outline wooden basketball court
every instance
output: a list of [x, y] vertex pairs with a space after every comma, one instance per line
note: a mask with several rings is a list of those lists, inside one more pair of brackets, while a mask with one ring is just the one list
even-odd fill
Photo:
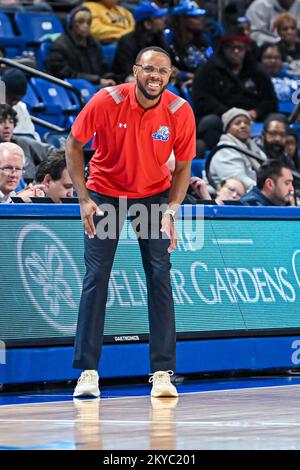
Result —
[[181, 393], [178, 399], [170, 398], [152, 399], [148, 396], [136, 396], [90, 400], [73, 400], [70, 395], [66, 401], [55, 401], [44, 403], [33, 403], [5, 405], [0, 406], [0, 449], [39, 449], [124, 450], [138, 449], [149, 450], [176, 449], [180, 450], [221, 449], [232, 450], [247, 449], [251, 450], [272, 449], [300, 449], [300, 385], [274, 386]]

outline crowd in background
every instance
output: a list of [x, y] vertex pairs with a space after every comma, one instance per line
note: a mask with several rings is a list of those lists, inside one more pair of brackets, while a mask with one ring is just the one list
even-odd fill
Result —
[[[297, 91], [300, 75], [300, 0], [223, 0], [221, 23], [215, 1], [182, 0], [170, 2], [163, 0], [151, 1], [132, 1], [104, 0], [81, 2], [74, 0], [20, 2], [13, 0], [0, 0], [0, 10], [12, 12], [20, 7], [36, 12], [40, 8], [54, 12], [64, 22], [64, 33], [48, 38], [49, 45], [45, 59], [45, 72], [62, 79], [85, 79], [97, 89], [133, 81], [132, 70], [138, 51], [144, 47], [157, 46], [167, 50], [174, 66], [168, 89], [189, 101], [194, 110], [197, 126], [197, 159], [203, 159], [204, 174], [192, 177], [185, 203], [210, 203], [223, 204], [229, 201], [253, 205], [297, 205], [297, 192], [300, 188], [300, 162], [298, 152], [298, 123], [291, 127], [289, 120], [290, 110], [281, 109], [282, 94]], [[49, 197], [54, 202], [60, 202], [63, 198], [73, 196], [73, 187], [65, 164], [64, 149], [58, 149], [43, 141], [33, 124], [23, 99], [26, 94], [28, 80], [22, 71], [15, 69], [3, 69], [2, 78], [6, 85], [6, 104], [0, 104], [0, 202], [29, 202], [35, 197]], [[103, 51], [108, 46], [114, 50], [112, 64], [106, 63]], [[261, 122], [260, 131], [254, 135], [251, 127]], [[0, 53], [5, 57], [6, 51], [2, 45]]]

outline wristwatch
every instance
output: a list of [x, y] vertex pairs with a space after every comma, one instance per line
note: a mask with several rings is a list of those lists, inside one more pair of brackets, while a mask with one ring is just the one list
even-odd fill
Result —
[[163, 216], [168, 215], [170, 215], [173, 221], [175, 221], [175, 219], [176, 211], [171, 209], [167, 209], [164, 213]]

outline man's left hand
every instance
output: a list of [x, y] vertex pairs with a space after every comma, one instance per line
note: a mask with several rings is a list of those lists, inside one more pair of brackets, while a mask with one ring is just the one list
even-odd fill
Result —
[[176, 230], [172, 216], [168, 214], [167, 214], [162, 217], [161, 226], [161, 232], [163, 232], [167, 234], [167, 235], [170, 239], [170, 244], [168, 248], [168, 253], [169, 253], [173, 252], [176, 248], [177, 244], [177, 237]]

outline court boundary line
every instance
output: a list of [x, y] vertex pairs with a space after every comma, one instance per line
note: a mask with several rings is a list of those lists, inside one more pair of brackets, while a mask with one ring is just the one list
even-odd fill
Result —
[[[275, 385], [273, 386], [249, 387], [236, 388], [232, 389], [231, 388], [227, 389], [198, 391], [194, 392], [187, 392], [179, 393], [179, 397], [182, 396], [200, 394], [227, 392], [241, 391], [246, 390], [271, 389], [277, 388], [300, 387], [300, 383], [298, 384]], [[5, 407], [22, 406], [35, 405], [68, 403], [68, 402], [72, 403], [73, 399], [71, 400], [63, 400], [44, 402], [21, 403], [7, 404], [1, 405], [0, 403], [0, 408]], [[111, 400], [131, 399], [144, 398], [146, 397], [151, 398], [150, 393], [145, 395], [117, 397], [112, 397], [102, 398], [103, 401]], [[85, 399], [81, 401], [92, 401], [96, 400], [92, 398], [90, 399]], [[164, 397], [169, 399], [172, 397]], [[100, 399], [101, 402], [101, 396]]]

